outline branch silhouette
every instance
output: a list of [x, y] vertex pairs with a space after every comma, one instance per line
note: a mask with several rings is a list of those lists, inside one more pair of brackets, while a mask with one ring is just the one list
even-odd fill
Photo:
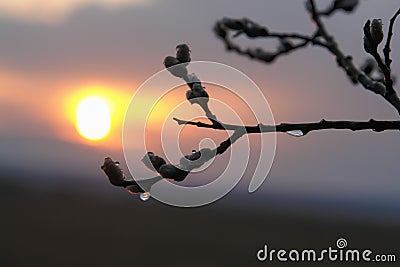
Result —
[[217, 123], [209, 124], [198, 121], [196, 122], [183, 120], [176, 118], [173, 119], [180, 125], [192, 125], [201, 128], [206, 128], [218, 130], [237, 130], [241, 128], [244, 128], [247, 134], [255, 133], [259, 133], [282, 132], [287, 133], [291, 131], [300, 131], [302, 132], [301, 136], [305, 135], [312, 131], [325, 130], [329, 129], [346, 130], [356, 131], [365, 130], [371, 130], [376, 132], [380, 132], [390, 130], [400, 130], [400, 121], [379, 121], [372, 119], [368, 121], [330, 121], [323, 119], [319, 122], [305, 123], [283, 123], [276, 125], [268, 125], [260, 124], [253, 126], [243, 126]]
[[[371, 54], [384, 74], [384, 80], [376, 80], [356, 66], [353, 62], [353, 57], [344, 53], [339, 46], [334, 37], [330, 35], [324, 23], [322, 22], [321, 17], [326, 16], [330, 16], [339, 10], [350, 13], [354, 11], [358, 4], [358, 1], [352, 0], [338, 0], [332, 1], [332, 5], [325, 11], [318, 10], [314, 0], [307, 0], [306, 4], [306, 8], [310, 15], [311, 20], [317, 28], [311, 35], [307, 35], [295, 33], [290, 34], [284, 33], [271, 33], [268, 28], [260, 25], [246, 18], [240, 19], [228, 18], [224, 18], [216, 22], [214, 26], [214, 32], [223, 42], [227, 50], [235, 52], [266, 63], [271, 63], [279, 57], [304, 47], [310, 44], [324, 48], [332, 54], [336, 60], [338, 67], [342, 68], [353, 84], [361, 84], [365, 89], [373, 92], [381, 96], [396, 109], [400, 115], [400, 100], [393, 86], [393, 79], [391, 75], [390, 67], [391, 61], [389, 57], [390, 49], [390, 41], [393, 34], [393, 25], [400, 12], [400, 8], [390, 21], [390, 26], [388, 32], [388, 38], [384, 50], [386, 63], [383, 62], [378, 51], [378, 44], [374, 44], [370, 51], [365, 52]], [[244, 33], [248, 38], [259, 38], [278, 39], [280, 43], [276, 51], [267, 51], [262, 48], [244, 48], [234, 42], [234, 38]], [[371, 42], [368, 32], [363, 39]], [[380, 25], [375, 22], [375, 26], [382, 27], [381, 21]], [[294, 40], [299, 43], [293, 44]], [[366, 27], [363, 28], [365, 33]]]
[[[354, 11], [358, 4], [359, 0], [335, 0], [325, 11], [318, 10], [314, 0], [307, 0], [306, 8], [316, 27], [315, 31], [310, 35], [295, 33], [284, 33], [272, 32], [268, 29], [246, 18], [240, 19], [224, 18], [216, 22], [214, 30], [218, 37], [222, 39], [227, 49], [235, 52], [266, 63], [271, 63], [279, 57], [303, 48], [310, 44], [321, 47], [335, 56], [339, 68], [343, 69], [353, 84], [361, 84], [364, 88], [381, 96], [388, 102], [400, 113], [400, 100], [393, 86], [394, 80], [391, 71], [390, 47], [395, 20], [400, 14], [400, 8], [391, 19], [384, 51], [384, 61], [378, 52], [379, 45], [383, 40], [382, 20], [378, 19], [368, 20], [364, 26], [364, 50], [373, 57], [360, 68], [355, 66], [351, 56], [345, 54], [339, 47], [334, 37], [330, 35], [320, 17], [329, 17], [339, 10], [350, 13]], [[187, 68], [191, 60], [191, 50], [187, 44], [181, 44], [176, 47], [176, 56], [167, 56], [164, 60], [164, 65], [171, 75], [184, 80], [190, 89], [186, 93], [186, 98], [190, 103], [199, 105], [210, 123], [173, 118], [180, 125], [186, 125], [217, 130], [233, 131], [230, 137], [220, 143], [216, 149], [203, 148], [198, 151], [193, 150], [191, 154], [183, 156], [177, 164], [167, 163], [164, 159], [149, 151], [142, 159], [144, 165], [159, 175], [145, 180], [127, 180], [118, 163], [107, 157], [102, 167], [112, 185], [126, 188], [130, 193], [148, 193], [153, 185], [163, 179], [170, 179], [176, 181], [183, 181], [193, 169], [199, 168], [211, 159], [225, 152], [238, 140], [246, 134], [258, 134], [278, 132], [283, 132], [296, 137], [302, 137], [313, 131], [326, 130], [349, 130], [353, 131], [370, 130], [377, 132], [392, 130], [400, 130], [400, 120], [392, 121], [384, 121], [372, 119], [365, 121], [330, 121], [323, 119], [317, 122], [301, 123], [282, 123], [275, 125], [269, 125], [259, 124], [251, 126], [228, 124], [221, 122], [208, 106], [209, 96], [199, 77], [194, 73], [189, 73]], [[275, 51], [268, 51], [261, 48], [243, 48], [232, 40], [240, 35], [244, 35], [250, 38], [273, 38], [279, 40], [279, 45]], [[371, 75], [378, 67], [384, 75], [376, 78]]]

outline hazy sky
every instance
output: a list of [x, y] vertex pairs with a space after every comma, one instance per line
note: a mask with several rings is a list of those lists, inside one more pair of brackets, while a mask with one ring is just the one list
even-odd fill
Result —
[[[98, 168], [106, 155], [122, 158], [121, 133], [123, 113], [130, 98], [141, 83], [163, 68], [162, 61], [165, 56], [173, 53], [176, 45], [183, 42], [191, 44], [192, 60], [208, 60], [227, 64], [244, 72], [261, 88], [272, 109], [276, 122], [293, 122], [316, 121], [321, 119], [366, 120], [371, 119], [398, 119], [395, 110], [379, 97], [357, 86], [353, 86], [328, 52], [316, 47], [308, 47], [280, 59], [272, 65], [266, 65], [225, 51], [223, 44], [213, 35], [212, 28], [215, 21], [226, 16], [251, 18], [275, 31], [311, 33], [313, 28], [305, 11], [303, 1], [233, 1], [219, 1], [103, 0], [50, 1], [19, 0], [0, 3], [0, 145], [0, 175], [5, 177], [8, 172], [31, 172], [33, 177], [57, 174], [87, 177], [93, 181], [102, 174]], [[260, 193], [276, 192], [343, 197], [399, 203], [398, 151], [400, 147], [399, 132], [374, 133], [326, 132], [312, 133], [302, 139], [279, 134], [276, 158], [267, 182], [261, 188]], [[397, 0], [375, 1], [363, 1], [353, 15], [338, 14], [326, 21], [329, 31], [336, 37], [344, 52], [352, 55], [358, 65], [367, 57], [362, 48], [362, 26], [368, 18], [381, 17], [385, 25], [400, 5]], [[91, 90], [101, 90], [115, 104], [114, 124], [109, 137], [97, 143], [87, 141], [78, 135], [73, 124], [74, 101]], [[400, 24], [395, 26], [393, 44], [393, 72], [398, 75], [400, 67]], [[242, 43], [274, 48], [275, 44], [262, 40], [248, 41]], [[331, 1], [316, 1], [324, 6]], [[181, 142], [188, 144], [185, 138], [183, 134]], [[207, 135], [214, 136], [210, 130]]]

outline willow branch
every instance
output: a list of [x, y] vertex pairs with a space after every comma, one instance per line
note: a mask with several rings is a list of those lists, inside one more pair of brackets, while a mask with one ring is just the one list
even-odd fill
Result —
[[[339, 47], [334, 37], [330, 35], [320, 17], [330, 15], [335, 11], [341, 9], [347, 12], [351, 12], [355, 8], [356, 4], [351, 7], [336, 6], [333, 4], [329, 10], [321, 12], [317, 8], [313, 0], [307, 0], [312, 21], [316, 24], [316, 32], [311, 36], [293, 33], [272, 33], [264, 26], [262, 26], [246, 18], [240, 19], [224, 18], [216, 22], [214, 27], [214, 31], [219, 38], [221, 38], [225, 45], [227, 50], [234, 51], [239, 54], [267, 63], [271, 63], [280, 56], [287, 54], [304, 47], [310, 43], [327, 49], [334, 56], [339, 67], [343, 69], [351, 81], [355, 84], [360, 83], [364, 88], [381, 96], [395, 108], [400, 115], [400, 100], [392, 85], [393, 81], [388, 74], [383, 65], [379, 63], [379, 57], [374, 56], [378, 62], [385, 75], [385, 82], [377, 81], [367, 75], [354, 65], [352, 57], [344, 54]], [[287, 39], [299, 42], [295, 45], [290, 46], [286, 49], [274, 51], [267, 51], [261, 48], [244, 48], [233, 41], [233, 38], [241, 34], [245, 34], [249, 38], [277, 38], [281, 41]], [[391, 20], [389, 34], [392, 35], [392, 31], [393, 25], [398, 13]], [[386, 54], [389, 55], [391, 37], [388, 36], [388, 41], [386, 50]], [[230, 32], [235, 32], [232, 38]], [[386, 64], [389, 70], [391, 65]]]
[[333, 36], [330, 35], [327, 30], [321, 19], [315, 4], [314, 0], [307, 0], [311, 8], [311, 17], [321, 35], [326, 41], [328, 50], [334, 55], [335, 55], [338, 66], [345, 70], [347, 74], [354, 83], [360, 82], [364, 88], [373, 92], [380, 95], [395, 108], [400, 115], [400, 100], [396, 92], [393, 87], [393, 81], [390, 76], [390, 72], [387, 68], [383, 63], [378, 53], [373, 55], [379, 66], [382, 70], [385, 76], [385, 85], [380, 82], [375, 81], [363, 73], [354, 65], [350, 56], [345, 56], [343, 52], [339, 49], [338, 45]]
[[380, 132], [390, 130], [400, 130], [400, 121], [379, 121], [372, 119], [368, 121], [328, 121], [323, 119], [319, 122], [305, 123], [283, 123], [275, 125], [268, 125], [260, 124], [253, 126], [243, 126], [228, 124], [211, 124], [200, 122], [187, 121], [175, 118], [173, 119], [180, 125], [192, 125], [201, 128], [208, 128], [218, 130], [233, 130], [244, 129], [247, 134], [256, 133], [281, 132], [286, 132], [299, 130], [305, 135], [312, 131], [332, 129], [357, 131], [364, 130], [371, 130], [376, 132]]

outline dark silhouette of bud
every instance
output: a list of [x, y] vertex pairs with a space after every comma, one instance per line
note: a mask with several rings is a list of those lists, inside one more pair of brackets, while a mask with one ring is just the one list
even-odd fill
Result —
[[369, 19], [365, 24], [363, 29], [364, 33], [364, 48], [366, 52], [372, 54], [373, 56], [376, 52], [377, 54], [377, 49], [378, 45], [382, 42], [384, 36], [383, 33], [382, 24], [382, 20], [380, 19], [373, 19], [372, 22]]
[[[159, 176], [151, 178], [134, 181], [131, 182], [135, 182], [125, 188], [130, 192], [128, 193], [135, 194], [149, 192], [151, 191], [151, 187], [156, 183], [163, 179], [163, 178]], [[140, 187], [139, 185], [140, 183]]]
[[164, 65], [171, 74], [177, 77], [182, 78], [186, 77], [187, 74], [188, 76], [188, 72], [186, 68], [185, 64], [183, 64], [176, 58], [171, 56], [167, 56], [164, 60]]
[[188, 101], [192, 104], [197, 103], [199, 103], [200, 100], [205, 103], [207, 103], [209, 99], [209, 96], [205, 89], [201, 84], [202, 83], [194, 82], [196, 83], [192, 83], [191, 86], [192, 89], [187, 91], [186, 93], [186, 97]]
[[216, 155], [216, 151], [214, 150], [212, 150], [208, 148], [204, 148], [200, 149], [200, 152], [203, 160], [207, 160], [206, 161], [210, 159]]
[[192, 89], [193, 84], [196, 83], [201, 83], [200, 79], [193, 73], [192, 74], [188, 74], [188, 75], [184, 77], [184, 79], [189, 87]]
[[127, 191], [131, 194], [135, 194], [144, 193], [145, 191], [137, 184], [133, 184], [131, 185], [130, 185], [126, 187]]
[[159, 172], [160, 174], [163, 178], [172, 179], [176, 181], [183, 181], [189, 173], [190, 172], [181, 169], [171, 164], [165, 164], [160, 167]]
[[190, 52], [191, 52], [188, 45], [186, 44], [181, 44], [176, 47], [177, 52], [176, 55], [176, 59], [177, 59], [182, 63], [188, 63], [191, 61]]
[[146, 167], [150, 169], [150, 170], [154, 170], [158, 172], [159, 172], [160, 167], [165, 164], [166, 164], [166, 162], [162, 157], [156, 156], [153, 152], [149, 152], [143, 157], [142, 161]]
[[370, 58], [368, 59], [367, 59], [361, 67], [361, 69], [366, 75], [370, 75], [375, 69], [376, 68], [376, 64], [375, 60], [374, 60]]
[[198, 160], [201, 156], [201, 152], [200, 151], [192, 150], [192, 153], [188, 155], [186, 155], [183, 157], [189, 160], [192, 161]]
[[196, 97], [193, 92], [192, 90], [188, 90], [186, 93], [186, 96], [187, 100], [193, 104], [192, 101], [195, 97], [196, 99]]
[[376, 52], [377, 46], [374, 42], [371, 35], [370, 29], [371, 21], [369, 20], [367, 20], [365, 24], [363, 29], [364, 33], [363, 42], [364, 49], [367, 53], [372, 54], [375, 52]]
[[280, 40], [280, 44], [278, 48], [278, 50], [282, 52], [291, 50], [293, 47], [293, 43], [289, 40], [285, 38], [281, 39]]
[[312, 7], [309, 1], [305, 1], [305, 9], [310, 13], [312, 13]]
[[223, 18], [221, 21], [222, 24], [227, 28], [234, 30], [243, 30], [244, 26], [244, 24], [243, 20], [240, 20], [228, 18]]
[[207, 92], [205, 91], [205, 87], [204, 87], [199, 83], [193, 83], [192, 88], [193, 94], [197, 97], [203, 97], [207, 98], [209, 97]]
[[177, 65], [181, 63], [178, 59], [172, 56], [167, 56], [164, 60], [164, 66], [167, 68], [169, 68], [173, 66]]
[[333, 9], [341, 9], [347, 12], [352, 12], [357, 6], [359, 2], [358, 0], [335, 0], [333, 4]]
[[379, 45], [382, 41], [384, 36], [383, 32], [382, 21], [381, 19], [373, 19], [371, 23], [370, 30], [372, 38], [376, 45]]
[[369, 39], [365, 36], [364, 35], [363, 41], [364, 39], [363, 47], [364, 45], [364, 49], [367, 53], [371, 53], [369, 54], [373, 53], [375, 49], [374, 48], [372, 44]]
[[128, 184], [127, 183], [125, 175], [122, 170], [119, 166], [119, 162], [115, 161], [113, 161], [110, 157], [106, 157], [103, 164], [101, 168], [105, 173], [107, 176], [111, 184], [115, 186], [125, 186]]
[[243, 19], [245, 28], [244, 29], [248, 37], [252, 38], [262, 36], [267, 36], [269, 33], [268, 29], [256, 23], [246, 19]]
[[225, 28], [223, 24], [219, 22], [215, 24], [214, 29], [213, 29], [215, 34], [220, 37], [224, 39], [226, 38], [227, 33]]
[[276, 57], [276, 55], [277, 54], [266, 51], [265, 51], [261, 48], [251, 48], [247, 49], [247, 52], [250, 57], [258, 59], [269, 63], [273, 61]]
[[[193, 83], [198, 82], [196, 83], [201, 83], [200, 79], [194, 74], [196, 73], [190, 73], [192, 74], [188, 74], [185, 78], [185, 80], [188, 84], [192, 85]], [[189, 86], [191, 87], [193, 86]]]

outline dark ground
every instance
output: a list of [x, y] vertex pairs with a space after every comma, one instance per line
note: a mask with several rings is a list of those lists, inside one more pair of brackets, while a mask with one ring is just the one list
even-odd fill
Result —
[[[330, 246], [335, 247], [336, 241], [339, 237], [345, 237], [351, 248], [370, 249], [378, 253], [395, 253], [399, 259], [400, 227], [395, 223], [382, 223], [365, 221], [361, 218], [333, 217], [320, 216], [318, 212], [309, 213], [297, 212], [290, 209], [253, 208], [246, 208], [246, 205], [236, 205], [234, 201], [228, 197], [206, 207], [188, 209], [168, 207], [153, 200], [142, 202], [137, 198], [117, 189], [116, 194], [105, 197], [72, 193], [62, 189], [31, 193], [32, 191], [6, 185], [1, 187], [0, 206], [1, 213], [0, 226], [0, 266], [287, 266], [287, 264], [276, 262], [258, 262], [255, 254], [265, 244], [275, 249], [308, 248], [322, 249]], [[399, 262], [395, 263], [369, 264], [363, 263], [330, 263], [326, 261], [319, 266], [400, 266]], [[310, 263], [297, 263], [290, 266], [310, 266]]]

